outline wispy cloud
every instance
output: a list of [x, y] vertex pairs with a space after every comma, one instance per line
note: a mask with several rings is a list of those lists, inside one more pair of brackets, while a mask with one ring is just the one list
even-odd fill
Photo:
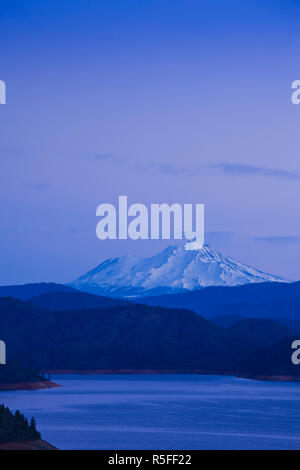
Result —
[[146, 171], [152, 171], [156, 173], [164, 174], [168, 175], [187, 174], [194, 174], [196, 170], [180, 167], [178, 167], [170, 163], [164, 162], [160, 162], [162, 163], [151, 163], [142, 168]]
[[199, 169], [180, 167], [168, 162], [160, 162], [144, 163], [141, 161], [135, 161], [123, 158], [117, 155], [113, 154], [89, 154], [81, 157], [82, 160], [89, 161], [106, 163], [112, 163], [116, 165], [125, 167], [128, 169], [133, 171], [148, 172], [166, 175], [188, 175], [186, 174], [192, 175], [199, 172]]
[[299, 244], [300, 242], [300, 237], [298, 236], [271, 236], [267, 237], [254, 237], [253, 239], [256, 241], [270, 243], [280, 243]]
[[236, 164], [228, 163], [224, 162], [212, 165], [211, 167], [221, 171], [227, 175], [232, 175], [255, 176], [261, 176], [278, 178], [294, 180], [300, 180], [300, 173], [292, 171], [283, 169], [275, 169], [264, 167], [250, 165]]
[[119, 162], [119, 157], [113, 154], [107, 153], [96, 153], [94, 154], [86, 154], [81, 156], [81, 159], [87, 161], [97, 161], [101, 162], [102, 161], [106, 161]]
[[178, 175], [187, 176], [193, 176], [205, 172], [209, 168], [219, 171], [226, 175], [247, 176], [260, 176], [294, 180], [300, 180], [300, 173], [289, 170], [263, 167], [251, 165], [235, 164], [233, 163], [223, 162], [207, 166], [191, 167], [184, 167], [175, 165], [169, 162], [160, 162], [144, 163], [141, 161], [134, 161], [126, 159], [114, 154], [105, 153], [96, 154], [83, 155], [82, 159], [86, 161], [103, 162], [111, 163], [119, 166], [123, 166], [132, 171], [148, 172], [165, 175], [174, 176]]
[[31, 188], [36, 191], [45, 191], [51, 188], [51, 185], [49, 184], [44, 183], [40, 183], [38, 184], [32, 185]]
[[234, 236], [234, 234], [233, 232], [225, 231], [210, 231], [212, 232], [207, 232], [206, 235], [209, 239], [211, 236], [211, 238], [223, 240], [232, 240]]

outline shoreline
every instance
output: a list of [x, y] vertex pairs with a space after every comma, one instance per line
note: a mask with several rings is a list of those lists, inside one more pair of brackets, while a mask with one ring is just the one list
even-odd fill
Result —
[[40, 440], [26, 441], [10, 442], [6, 442], [0, 443], [0, 450], [60, 450], [48, 442], [42, 439], [38, 439]]
[[279, 382], [300, 382], [300, 377], [298, 376], [293, 376], [275, 375], [272, 375], [268, 376], [238, 376], [241, 378], [247, 378], [253, 380], [260, 381]]
[[277, 381], [282, 382], [300, 382], [300, 376], [283, 375], [277, 374], [279, 375], [241, 375], [228, 372], [221, 373], [219, 372], [210, 372], [199, 370], [188, 371], [172, 370], [164, 370], [144, 369], [140, 370], [130, 369], [100, 369], [86, 370], [69, 369], [65, 370], [51, 370], [46, 372], [56, 375], [167, 375], [165, 374], [174, 375], [206, 375], [229, 376], [244, 379], [273, 382]]
[[[275, 382], [300, 382], [300, 376], [295, 376], [273, 375], [267, 376], [263, 375], [259, 376], [251, 375], [239, 375], [228, 372], [224, 373], [216, 372], [210, 372], [199, 370], [188, 371], [172, 370], [163, 370], [145, 369], [141, 370], [129, 369], [99, 369], [87, 370], [67, 369], [65, 370], [55, 370], [47, 371], [47, 373], [58, 375], [87, 375], [91, 376], [96, 375], [202, 375], [229, 376], [238, 378], [258, 381]], [[47, 380], [43, 380], [45, 381], [14, 383], [0, 383], [0, 391], [30, 391], [48, 389], [59, 387], [63, 385]]]
[[27, 390], [35, 390], [46, 389], [58, 387], [62, 386], [60, 385], [48, 380], [43, 380], [45, 381], [34, 382], [30, 382], [10, 383], [0, 383], [0, 391], [8, 391]]

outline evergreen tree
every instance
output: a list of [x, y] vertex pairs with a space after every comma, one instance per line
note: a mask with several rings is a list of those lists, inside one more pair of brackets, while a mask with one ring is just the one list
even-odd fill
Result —
[[36, 440], [41, 438], [40, 433], [36, 429], [36, 422], [34, 418], [31, 417], [30, 426], [26, 417], [18, 410], [13, 414], [4, 404], [0, 404], [0, 442], [13, 442], [29, 440]]

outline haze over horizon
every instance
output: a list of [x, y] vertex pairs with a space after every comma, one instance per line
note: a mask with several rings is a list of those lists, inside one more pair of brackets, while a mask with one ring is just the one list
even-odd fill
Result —
[[224, 254], [269, 273], [300, 280], [300, 238], [299, 197], [300, 163], [297, 155], [300, 118], [300, 106], [291, 105], [291, 83], [299, 78], [299, 2], [292, 0], [256, 0], [212, 2], [205, 0], [140, 2], [133, 0], [115, 2], [86, 0], [41, 2], [29, 0], [20, 4], [8, 2], [0, 6], [1, 58], [0, 78], [7, 84], [7, 104], [0, 106], [1, 211], [0, 232], [1, 254], [0, 285], [42, 281], [69, 282], [107, 258], [129, 253], [150, 257], [168, 245], [169, 241], [101, 241], [96, 238], [96, 207], [103, 202], [116, 203], [119, 194], [128, 195], [129, 203], [205, 203], [206, 241]]

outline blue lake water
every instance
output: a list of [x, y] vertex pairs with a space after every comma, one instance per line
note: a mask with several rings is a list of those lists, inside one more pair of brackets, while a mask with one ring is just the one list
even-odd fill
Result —
[[44, 439], [61, 449], [248, 449], [300, 449], [300, 383], [261, 382], [230, 377], [191, 375], [101, 375], [97, 376], [59, 375], [51, 378], [63, 387], [46, 390], [30, 391], [0, 392], [0, 400], [12, 409], [19, 409], [28, 417], [35, 416], [38, 427]]

